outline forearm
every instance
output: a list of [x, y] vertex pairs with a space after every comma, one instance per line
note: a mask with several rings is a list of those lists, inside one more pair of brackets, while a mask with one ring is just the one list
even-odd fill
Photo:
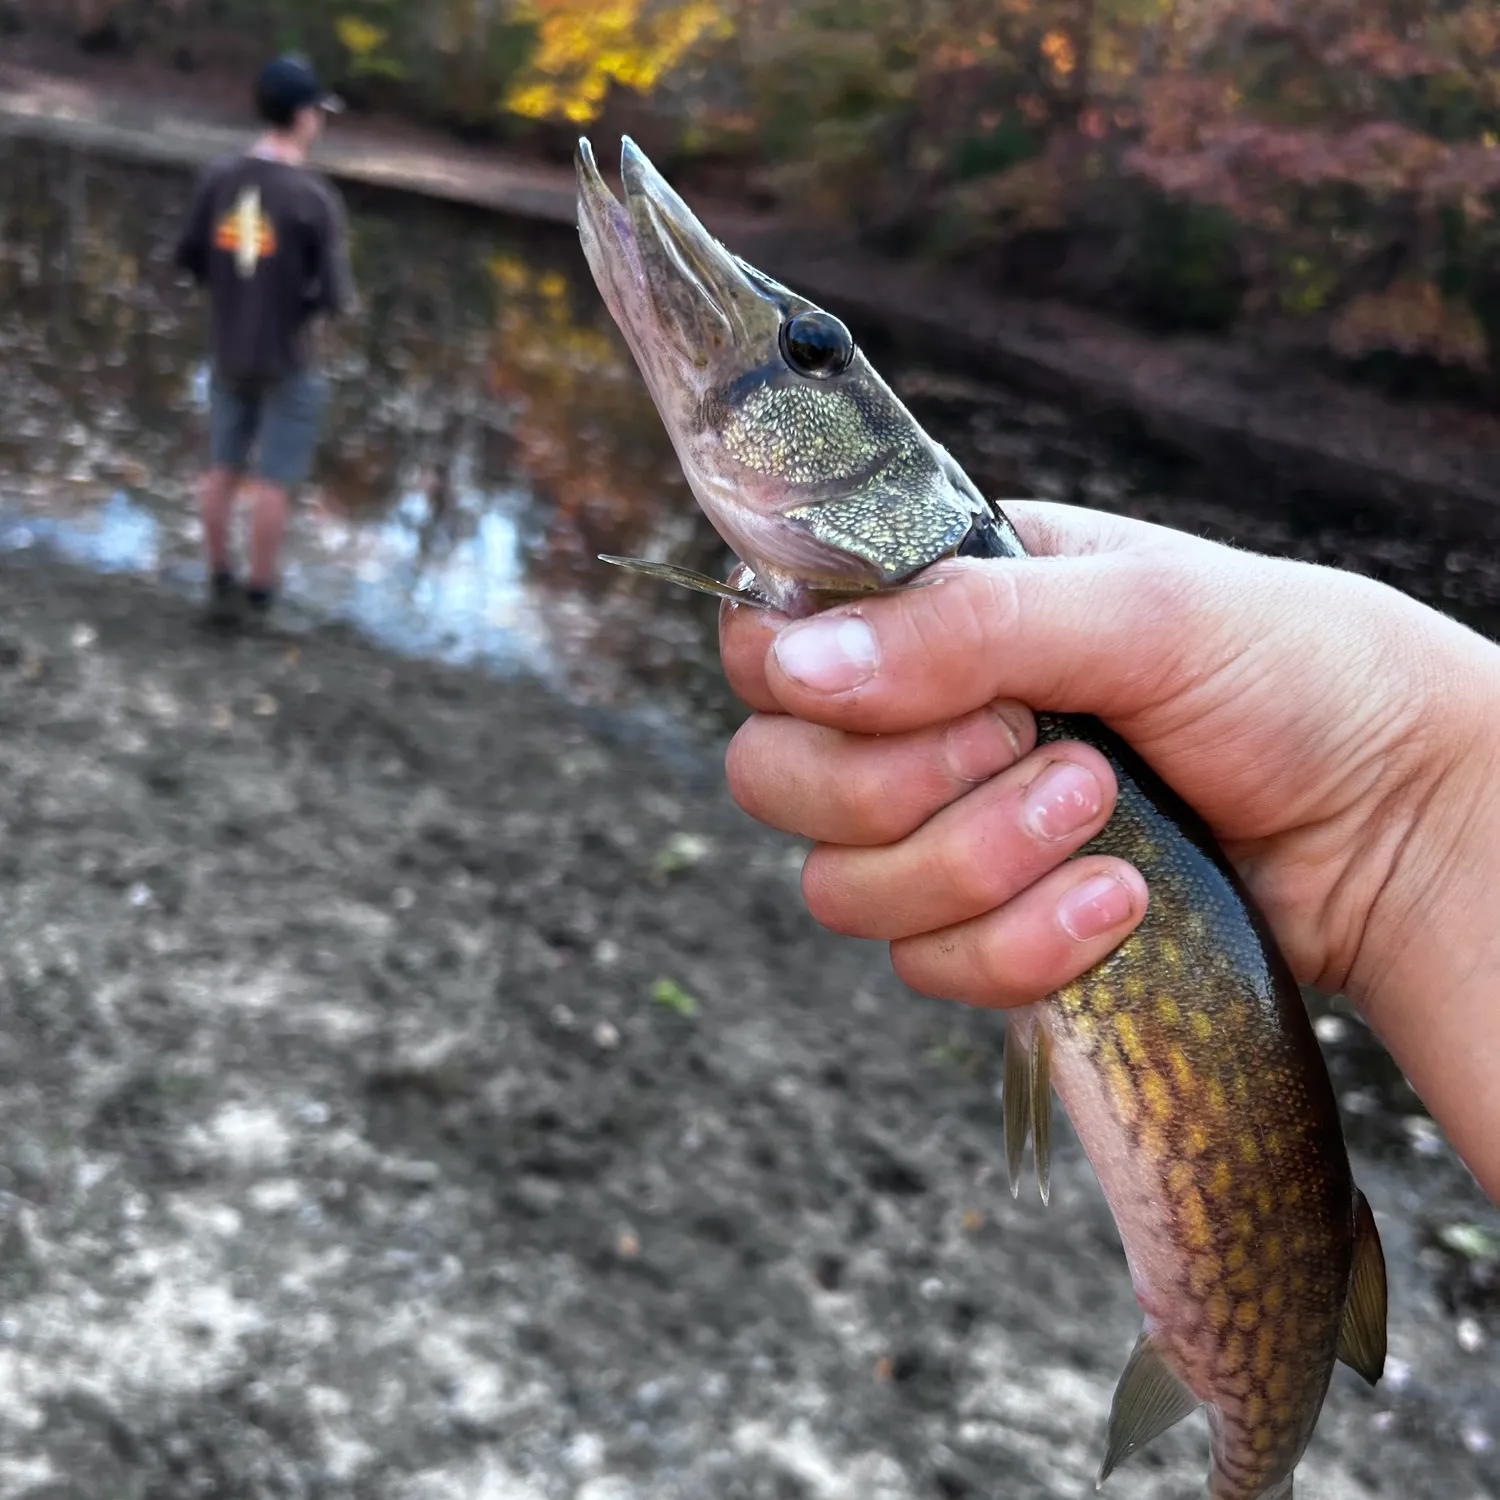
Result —
[[1349, 992], [1489, 1196], [1500, 1203], [1500, 650], [1488, 646], [1489, 657], [1464, 695], [1470, 722], [1451, 770], [1424, 796], [1422, 810], [1405, 839], [1400, 869], [1371, 913], [1368, 948], [1350, 981]]

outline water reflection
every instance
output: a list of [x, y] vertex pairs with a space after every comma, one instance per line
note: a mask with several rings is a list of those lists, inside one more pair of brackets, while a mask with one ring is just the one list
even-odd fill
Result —
[[[288, 596], [313, 617], [340, 616], [402, 650], [542, 672], [577, 697], [610, 705], [669, 703], [719, 719], [732, 712], [711, 661], [714, 605], [616, 573], [593, 560], [599, 551], [645, 554], [714, 569], [723, 551], [697, 511], [631, 359], [596, 294], [570, 232], [515, 226], [444, 205], [357, 193], [351, 202], [354, 263], [365, 307], [326, 341], [331, 407], [317, 485], [298, 514], [287, 556]], [[8, 419], [0, 433], [0, 545], [45, 544], [103, 567], [142, 570], [186, 589], [201, 580], [190, 488], [202, 455], [204, 312], [169, 267], [169, 250], [189, 185], [181, 173], [102, 161], [63, 147], [0, 142], [0, 342]], [[893, 383], [992, 494], [1034, 493], [1144, 516], [1273, 551], [1334, 562], [1384, 578], [1492, 633], [1500, 633], [1500, 566], [1490, 552], [1443, 539], [1428, 517], [1341, 511], [1297, 495], [1206, 499], [1144, 453], [1108, 443], [1068, 414], [996, 387], [894, 362]]]
[[[662, 428], [566, 233], [535, 236], [438, 205], [373, 206], [354, 201], [352, 256], [365, 303], [360, 316], [325, 339], [330, 411], [318, 481], [298, 514], [286, 557], [287, 598], [312, 617], [343, 617], [397, 649], [538, 672], [592, 702], [646, 701], [659, 693], [724, 710], [711, 677], [697, 671], [712, 607], [644, 590], [593, 560], [600, 550], [643, 552], [715, 566], [718, 544], [691, 504]], [[5, 359], [9, 421], [0, 437], [0, 546], [44, 544], [102, 567], [134, 569], [190, 589], [201, 582], [191, 491], [201, 456], [206, 387], [201, 306], [177, 281], [167, 259], [187, 185], [180, 174], [108, 164], [59, 148], [9, 141], [0, 147], [0, 347]]]

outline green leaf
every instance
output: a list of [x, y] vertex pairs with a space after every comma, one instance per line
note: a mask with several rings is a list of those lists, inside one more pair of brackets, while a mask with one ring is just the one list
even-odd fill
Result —
[[678, 874], [695, 867], [707, 859], [712, 852], [712, 843], [702, 836], [690, 833], [679, 833], [673, 837], [654, 859], [653, 868], [659, 875], [668, 876]]
[[1467, 1223], [1458, 1223], [1443, 1227], [1439, 1234], [1439, 1239], [1446, 1247], [1471, 1260], [1483, 1260], [1500, 1257], [1500, 1244], [1480, 1226]]
[[652, 1004], [686, 1018], [695, 1017], [699, 1012], [699, 1005], [696, 999], [671, 978], [660, 978], [654, 984], [651, 991]]

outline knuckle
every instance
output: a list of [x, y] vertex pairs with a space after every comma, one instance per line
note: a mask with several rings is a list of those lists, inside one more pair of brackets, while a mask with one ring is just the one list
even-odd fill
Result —
[[1047, 992], [1045, 988], [1037, 989], [1034, 995], [1027, 992], [1023, 974], [1018, 973], [1016, 951], [1008, 942], [1006, 924], [987, 922], [976, 925], [972, 941], [972, 997], [992, 1005], [1009, 1005], [1023, 999], [1037, 999]]
[[738, 730], [729, 743], [725, 756], [726, 777], [730, 794], [738, 806], [752, 817], [760, 818], [762, 785], [764, 778], [761, 733], [758, 719], [750, 719]]
[[980, 851], [970, 839], [955, 831], [948, 831], [934, 843], [931, 878], [926, 884], [936, 897], [966, 916], [999, 899], [998, 882], [991, 861], [982, 857]]
[[957, 662], [987, 668], [993, 659], [991, 650], [996, 634], [1006, 630], [1016, 611], [1016, 590], [1005, 569], [978, 565], [947, 575], [940, 587], [906, 596], [909, 626], [920, 655], [948, 665]]
[[965, 916], [997, 904], [1007, 896], [1013, 877], [1003, 845], [1007, 814], [1004, 810], [1012, 805], [1008, 798], [987, 800], [987, 805], [975, 806], [967, 817], [951, 819], [933, 831], [929, 888], [949, 898], [955, 909], [962, 908]]
[[803, 866], [801, 885], [803, 900], [809, 912], [818, 923], [831, 931], [851, 936], [851, 912], [856, 908], [850, 900], [850, 884], [845, 860], [840, 849], [820, 844], [808, 856]]
[[911, 832], [913, 821], [907, 810], [912, 797], [921, 791], [914, 780], [897, 775], [881, 753], [883, 747], [877, 742], [867, 747], [869, 753], [853, 757], [828, 788], [828, 802], [849, 832], [849, 841], [871, 846], [892, 844]]
[[946, 933], [898, 940], [888, 945], [892, 969], [899, 981], [915, 993], [938, 999], [952, 998], [944, 978], [945, 962], [951, 963], [952, 955], [945, 950]]

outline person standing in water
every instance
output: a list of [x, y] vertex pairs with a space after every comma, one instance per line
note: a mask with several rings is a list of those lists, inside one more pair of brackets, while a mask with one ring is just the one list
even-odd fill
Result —
[[[200, 501], [209, 574], [209, 617], [220, 625], [266, 618], [274, 598], [290, 497], [311, 472], [325, 399], [325, 385], [315, 363], [314, 325], [318, 317], [345, 314], [353, 305], [345, 208], [335, 188], [305, 164], [327, 114], [343, 109], [341, 101], [326, 93], [305, 61], [286, 55], [268, 63], [257, 79], [254, 102], [266, 130], [246, 153], [216, 162], [203, 176], [175, 253], [176, 264], [210, 292], [212, 333], [209, 467], [200, 484]], [[243, 588], [229, 558], [230, 524], [234, 498], [248, 481], [251, 507], [248, 567]]]

